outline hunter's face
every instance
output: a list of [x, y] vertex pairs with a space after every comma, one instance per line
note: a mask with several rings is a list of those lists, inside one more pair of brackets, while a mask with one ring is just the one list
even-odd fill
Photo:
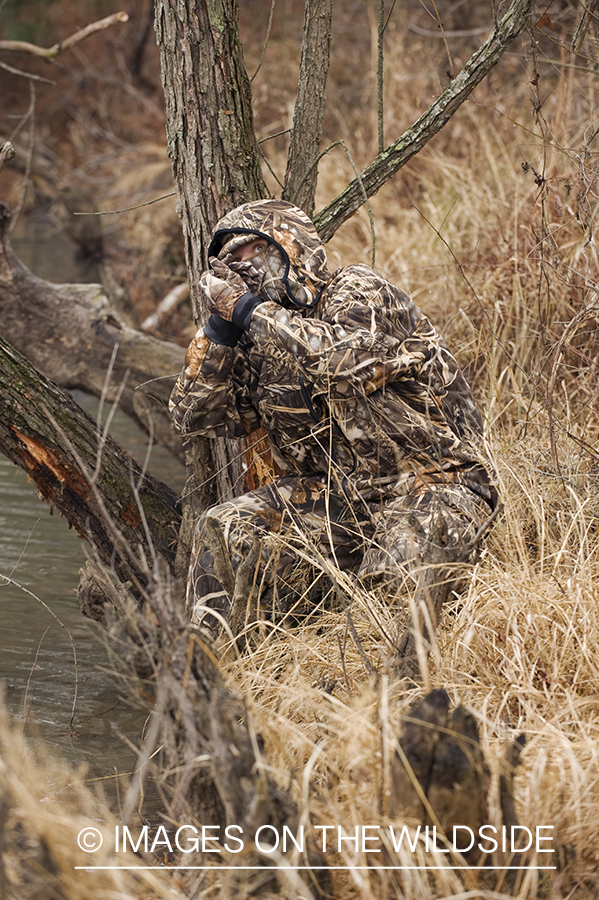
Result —
[[261, 251], [267, 250], [268, 242], [262, 238], [258, 238], [243, 245], [235, 249], [231, 254], [231, 260], [243, 262], [251, 259]]

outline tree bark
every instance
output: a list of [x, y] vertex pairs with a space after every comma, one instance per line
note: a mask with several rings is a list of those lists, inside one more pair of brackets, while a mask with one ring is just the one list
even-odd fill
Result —
[[180, 520], [177, 494], [146, 472], [108, 435], [103, 439], [94, 420], [77, 405], [69, 393], [56, 386], [35, 369], [20, 353], [0, 337], [0, 389], [2, 397], [0, 412], [0, 451], [26, 472], [43, 497], [63, 514], [78, 533], [92, 544], [102, 562], [113, 568], [121, 582], [131, 582], [133, 590], [139, 595], [148, 579], [149, 563], [155, 555], [164, 558], [171, 569], [174, 563], [177, 531]]
[[392, 145], [379, 155], [338, 196], [314, 217], [314, 222], [323, 242], [329, 241], [338, 228], [358, 210], [368, 197], [373, 196], [404, 165], [423, 148], [430, 139], [444, 127], [457, 110], [488, 73], [499, 61], [504, 52], [526, 24], [530, 16], [533, 0], [514, 0], [510, 8], [488, 39], [473, 55], [459, 74], [442, 94], [408, 130]]
[[192, 301], [201, 318], [204, 303], [199, 290], [199, 278], [207, 263], [207, 252], [214, 225], [224, 213], [244, 202], [265, 197], [268, 193], [261, 172], [258, 148], [253, 126], [251, 89], [239, 36], [237, 0], [189, 0], [185, 4], [172, 0], [156, 0], [155, 26], [160, 54], [166, 113], [168, 155], [171, 160], [178, 193], [178, 210], [182, 220]]
[[12, 212], [0, 202], [0, 294], [1, 326], [3, 336], [48, 377], [63, 388], [79, 388], [99, 397], [103, 394], [108, 402], [118, 399], [120, 407], [157, 441], [182, 458], [181, 442], [173, 427], [167, 408], [168, 398], [176, 377], [183, 364], [185, 350], [177, 345], [141, 333], [127, 326], [112, 308], [100, 285], [56, 285], [37, 278], [17, 258], [10, 244], [7, 232]]
[[[207, 253], [214, 225], [224, 213], [244, 202], [269, 196], [262, 176], [258, 148], [253, 125], [251, 88], [244, 62], [238, 23], [238, 5], [236, 0], [190, 0], [185, 4], [172, 0], [155, 0], [155, 24], [165, 98], [168, 155], [171, 160], [178, 195], [177, 206], [182, 222], [191, 299], [197, 323], [204, 322], [207, 314], [199, 287], [200, 277], [207, 264]], [[234, 485], [245, 485], [241, 461], [242, 452], [239, 441], [195, 439], [195, 452], [186, 454], [190, 476], [184, 495], [193, 502], [184, 504], [184, 521], [181, 534], [181, 569], [186, 565], [185, 548], [191, 544], [193, 523], [198, 512], [219, 501], [233, 497], [236, 492]]]
[[317, 159], [321, 137], [326, 94], [326, 87], [329, 67], [332, 17], [332, 0], [306, 0], [304, 19], [302, 47], [298, 85], [283, 197], [312, 215], [318, 176]]

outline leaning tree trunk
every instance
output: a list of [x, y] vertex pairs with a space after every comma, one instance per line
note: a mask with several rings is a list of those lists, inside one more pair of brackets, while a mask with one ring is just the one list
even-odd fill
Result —
[[481, 47], [474, 53], [450, 84], [407, 131], [381, 153], [336, 197], [323, 209], [314, 216], [314, 223], [323, 241], [329, 241], [341, 225], [355, 214], [360, 207], [372, 196], [427, 144], [429, 140], [445, 126], [477, 86], [500, 60], [507, 48], [526, 26], [530, 19], [534, 0], [513, 0], [512, 4]]
[[95, 421], [77, 405], [69, 393], [59, 388], [40, 373], [16, 350], [0, 337], [0, 389], [2, 396], [0, 411], [0, 451], [26, 472], [44, 498], [63, 515], [78, 532], [92, 544], [101, 562], [113, 569], [122, 583], [130, 582], [131, 590], [138, 596], [143, 595], [152, 561], [162, 558], [172, 568], [175, 554], [176, 536], [180, 521], [177, 494], [146, 472], [108, 435], [102, 435]]
[[7, 235], [12, 211], [0, 202], [0, 327], [3, 336], [50, 379], [63, 388], [79, 388], [99, 397], [103, 395], [108, 402], [118, 399], [120, 407], [157, 441], [181, 458], [182, 454], [180, 437], [175, 433], [167, 408], [168, 398], [175, 378], [183, 364], [184, 352], [178, 345], [143, 334], [126, 325], [111, 306], [100, 285], [51, 284], [35, 276], [17, 259]]

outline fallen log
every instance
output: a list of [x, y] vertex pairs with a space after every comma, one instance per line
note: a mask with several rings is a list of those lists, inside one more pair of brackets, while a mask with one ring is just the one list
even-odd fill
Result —
[[60, 387], [71, 389], [78, 388], [111, 402], [118, 400], [120, 407], [138, 423], [143, 430], [181, 459], [183, 455], [180, 438], [175, 432], [167, 410], [168, 398], [175, 379], [183, 364], [184, 350], [180, 346], [142, 333], [128, 326], [113, 308], [100, 285], [78, 284], [55, 285], [38, 278], [23, 265], [12, 249], [7, 234], [12, 211], [0, 202], [0, 308], [3, 336], [37, 368]]
[[35, 369], [21, 354], [0, 337], [0, 451], [26, 472], [44, 499], [63, 514], [80, 535], [91, 543], [102, 563], [112, 568], [121, 582], [131, 584], [131, 589], [139, 598], [149, 579], [150, 563], [161, 557], [171, 569], [174, 563], [177, 533], [180, 522], [179, 500], [175, 492], [146, 472], [107, 434], [102, 433], [93, 419], [77, 405], [70, 394], [56, 386]]

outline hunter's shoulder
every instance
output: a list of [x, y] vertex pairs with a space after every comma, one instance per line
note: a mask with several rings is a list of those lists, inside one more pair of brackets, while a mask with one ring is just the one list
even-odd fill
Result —
[[378, 297], [391, 297], [395, 300], [404, 303], [412, 302], [406, 293], [386, 278], [383, 274], [366, 264], [355, 264], [338, 269], [334, 272], [325, 292], [328, 296], [333, 296], [340, 291], [352, 293], [357, 299], [362, 298], [365, 302], [370, 302]]
[[412, 300], [399, 288], [386, 279], [382, 274], [366, 264], [356, 264], [339, 269], [334, 273], [322, 296], [317, 313], [325, 317], [342, 315], [351, 318], [376, 315], [377, 319], [381, 316], [394, 318], [398, 316], [402, 322], [407, 317], [410, 321], [412, 327], [420, 314]]

